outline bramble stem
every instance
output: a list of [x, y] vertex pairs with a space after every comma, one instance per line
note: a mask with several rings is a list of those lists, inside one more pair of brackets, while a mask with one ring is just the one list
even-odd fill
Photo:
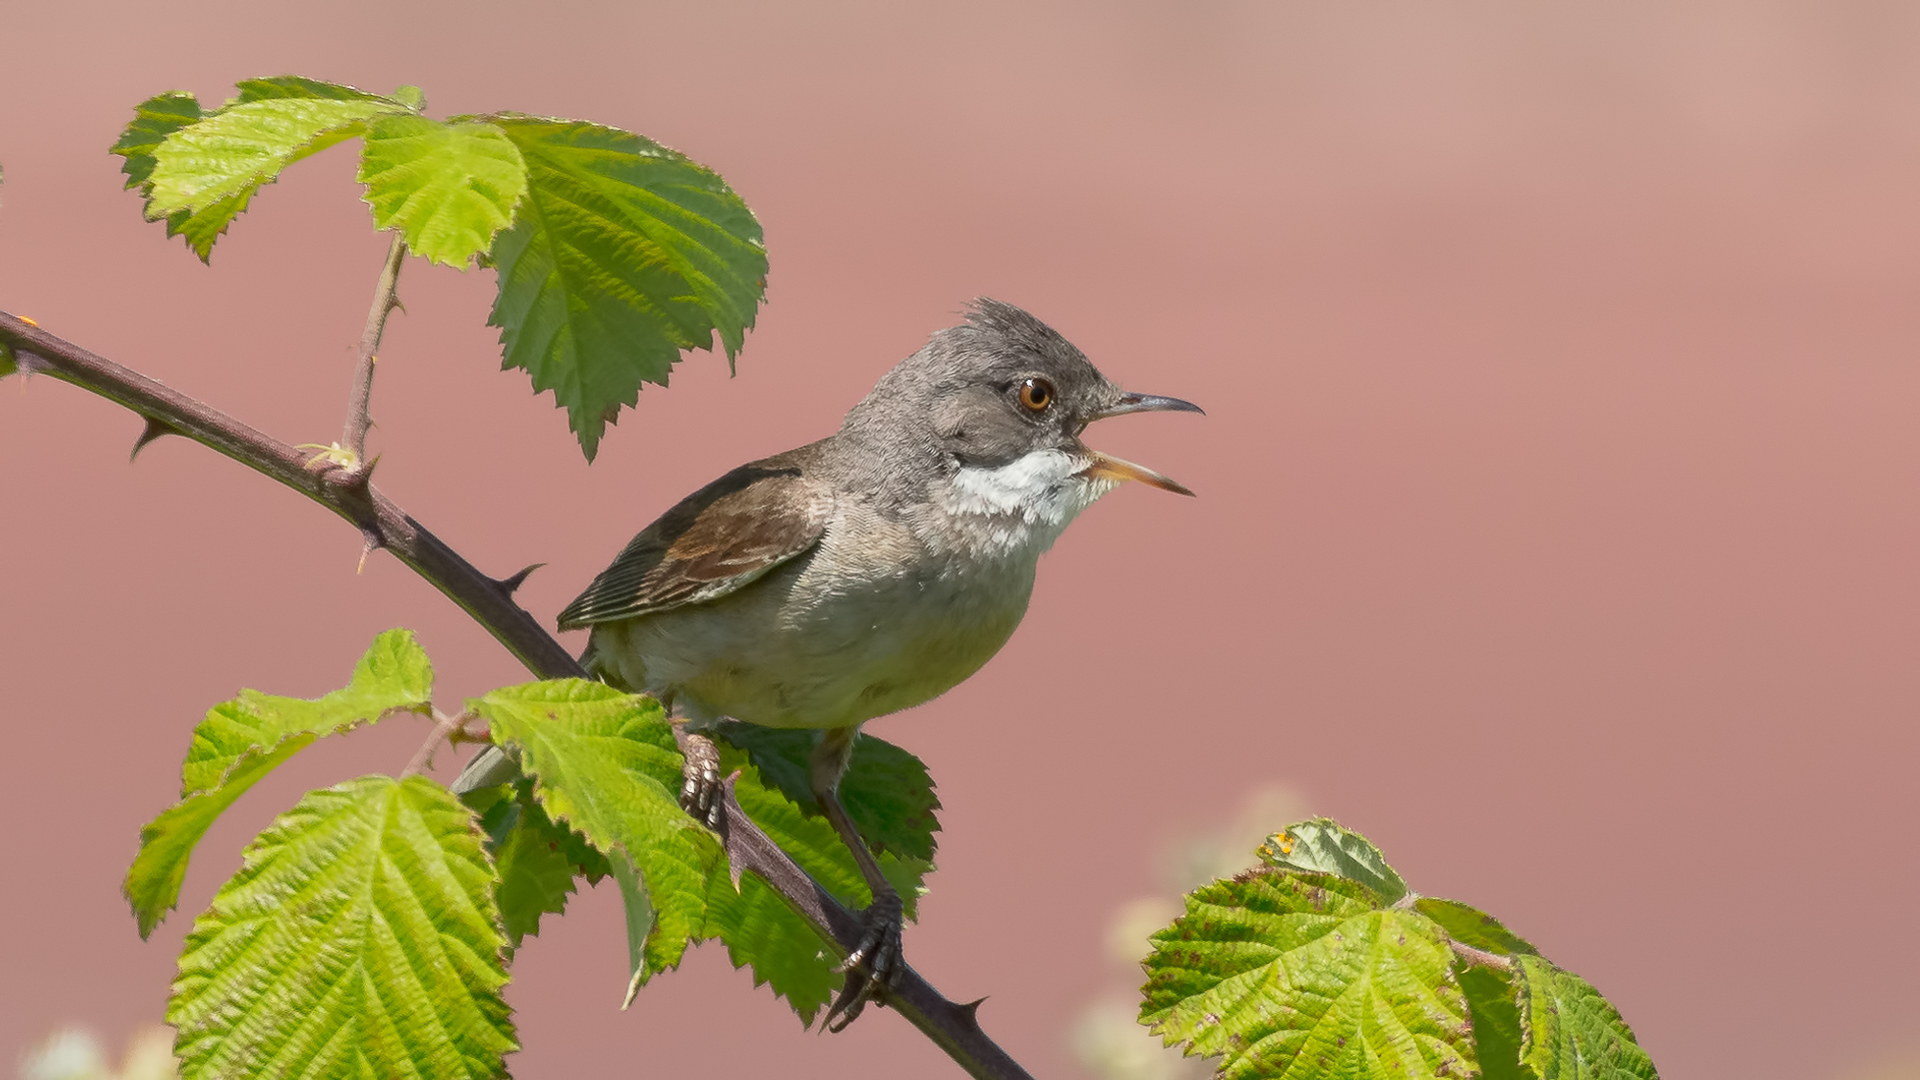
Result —
[[378, 351], [388, 316], [393, 309], [400, 306], [397, 296], [397, 279], [406, 254], [405, 242], [396, 231], [376, 289], [375, 295], [358, 349], [355, 372], [341, 445], [352, 452], [356, 469], [364, 462], [366, 438], [371, 427], [370, 398]]
[[[501, 581], [488, 577], [420, 525], [371, 485], [371, 467], [310, 469], [311, 455], [257, 431], [225, 413], [0, 311], [0, 342], [12, 347], [22, 375], [45, 374], [120, 404], [144, 418], [143, 442], [170, 433], [193, 439], [307, 496], [357, 527], [372, 546], [384, 547], [469, 614], [539, 679], [587, 677], [576, 661], [511, 595], [526, 571]], [[728, 784], [722, 833], [733, 869], [758, 874], [843, 957], [857, 947], [866, 930], [858, 918], [812, 879], [742, 811]], [[947, 999], [904, 963], [886, 1001], [978, 1080], [1031, 1080], [1030, 1075], [983, 1032], [974, 1016], [979, 1003], [959, 1004]]]

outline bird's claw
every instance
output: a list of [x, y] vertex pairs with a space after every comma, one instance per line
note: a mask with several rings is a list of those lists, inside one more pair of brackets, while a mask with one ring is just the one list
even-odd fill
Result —
[[724, 787], [719, 769], [720, 759], [717, 747], [705, 736], [689, 733], [684, 744], [683, 786], [679, 800], [681, 807], [697, 820], [717, 831], [721, 826], [724, 813]]
[[856, 1020], [869, 1000], [884, 1005], [888, 992], [896, 985], [902, 966], [902, 936], [903, 924], [902, 903], [897, 894], [888, 892], [876, 897], [859, 915], [866, 929], [859, 944], [836, 970], [845, 973], [846, 979], [825, 1017], [824, 1029], [837, 1033]]

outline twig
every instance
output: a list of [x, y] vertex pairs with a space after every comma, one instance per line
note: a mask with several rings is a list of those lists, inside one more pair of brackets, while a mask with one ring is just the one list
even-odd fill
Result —
[[[384, 547], [469, 614], [539, 678], [586, 677], [579, 665], [537, 621], [510, 598], [513, 581], [489, 578], [418, 524], [371, 485], [371, 469], [308, 469], [307, 455], [211, 407], [5, 313], [0, 313], [0, 341], [12, 346], [23, 374], [45, 373], [123, 405], [146, 419], [142, 434], [163, 428], [197, 441], [313, 499], [360, 529], [371, 545]], [[864, 932], [859, 920], [806, 874], [746, 816], [728, 788], [724, 829], [727, 853], [734, 866], [758, 874], [844, 956], [857, 947]], [[1030, 1080], [1030, 1075], [984, 1033], [974, 1018], [979, 1002], [960, 1004], [948, 1000], [908, 966], [888, 996], [887, 1004], [903, 1015], [970, 1074], [981, 1080]]]
[[370, 399], [378, 351], [388, 316], [393, 309], [400, 306], [396, 291], [398, 278], [406, 253], [404, 241], [396, 230], [378, 285], [358, 349], [356, 365], [341, 446], [352, 454], [356, 469], [365, 459], [365, 442], [371, 426]]
[[461, 727], [470, 717], [464, 713], [450, 718], [435, 708], [432, 714], [435, 721], [435, 728], [410, 759], [400, 775], [402, 779], [422, 772], [431, 766], [433, 755], [442, 739]]

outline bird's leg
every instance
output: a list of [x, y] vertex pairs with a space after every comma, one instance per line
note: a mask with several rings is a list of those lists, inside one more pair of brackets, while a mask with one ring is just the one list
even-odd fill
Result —
[[903, 904], [848, 816], [837, 795], [837, 787], [847, 768], [858, 726], [824, 730], [810, 760], [810, 777], [813, 793], [831, 824], [852, 854], [872, 894], [872, 901], [860, 914], [866, 933], [840, 969], [846, 972], [845, 982], [823, 1021], [827, 1030], [839, 1032], [858, 1017], [869, 1000], [883, 1003], [902, 966]]
[[[724, 812], [719, 750], [710, 737], [687, 730], [683, 720], [674, 724], [676, 740], [683, 757], [683, 787], [679, 797], [680, 806], [698, 821], [717, 831], [721, 828]], [[662, 704], [668, 716], [672, 714], [672, 696], [662, 697]]]

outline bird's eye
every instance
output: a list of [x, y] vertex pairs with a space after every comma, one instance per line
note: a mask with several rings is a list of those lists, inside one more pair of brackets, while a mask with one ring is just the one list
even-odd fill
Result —
[[1019, 400], [1022, 406], [1032, 412], [1037, 413], [1044, 411], [1052, 404], [1055, 397], [1055, 387], [1045, 378], [1032, 377], [1025, 380], [1019, 386]]

